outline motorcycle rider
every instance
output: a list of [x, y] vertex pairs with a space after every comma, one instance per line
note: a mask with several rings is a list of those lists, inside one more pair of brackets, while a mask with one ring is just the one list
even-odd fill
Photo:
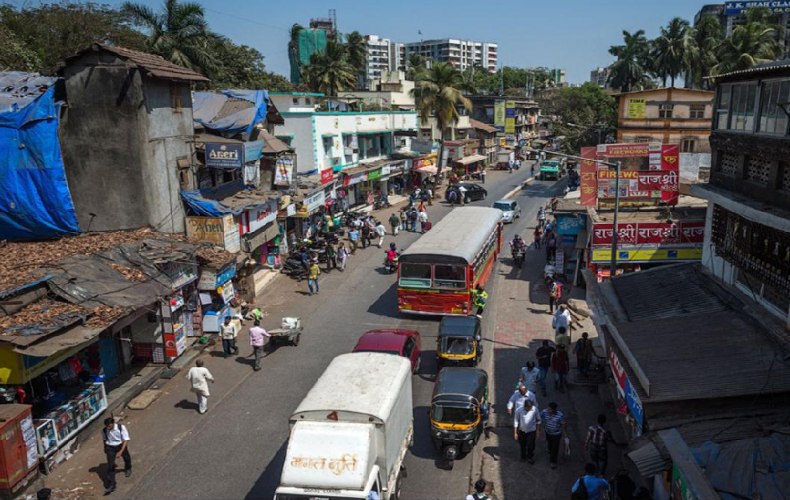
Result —
[[519, 251], [527, 252], [526, 251], [527, 244], [523, 240], [520, 235], [516, 234], [513, 239], [510, 243], [512, 256], [514, 255]]
[[396, 248], [396, 244], [393, 242], [391, 242], [389, 248], [386, 252], [386, 260], [385, 264], [387, 269], [393, 272], [397, 269], [397, 262], [399, 255]]

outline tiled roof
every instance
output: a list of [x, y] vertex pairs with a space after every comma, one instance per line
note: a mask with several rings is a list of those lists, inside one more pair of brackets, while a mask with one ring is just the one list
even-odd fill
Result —
[[498, 129], [492, 125], [486, 124], [477, 120], [469, 118], [470, 123], [473, 128], [477, 129], [482, 130], [489, 133], [494, 133], [498, 132]]
[[126, 48], [97, 43], [93, 43], [90, 47], [67, 59], [61, 66], [91, 51], [98, 52], [96, 51], [105, 50], [130, 61], [143, 70], [150, 76], [169, 80], [187, 82], [209, 82], [208, 78], [196, 72], [170, 62], [159, 56]]

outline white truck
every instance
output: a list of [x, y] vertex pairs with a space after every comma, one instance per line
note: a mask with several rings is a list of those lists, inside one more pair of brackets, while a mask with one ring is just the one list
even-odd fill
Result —
[[500, 148], [497, 152], [497, 168], [502, 169], [507, 169], [510, 161], [515, 161], [515, 154], [514, 150], [505, 148]]
[[341, 355], [333, 360], [290, 418], [291, 430], [280, 485], [275, 492], [275, 500], [343, 500], [376, 498], [370, 492], [375, 492], [381, 500], [396, 500], [400, 497], [401, 481], [405, 474], [403, 460], [413, 440], [413, 422], [411, 365], [408, 359], [390, 354], [361, 352]]

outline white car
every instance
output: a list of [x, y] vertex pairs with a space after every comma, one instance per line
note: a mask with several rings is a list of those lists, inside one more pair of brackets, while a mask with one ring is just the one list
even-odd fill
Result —
[[503, 223], [512, 223], [515, 219], [520, 217], [521, 213], [521, 208], [516, 201], [512, 200], [503, 199], [498, 201], [494, 203], [493, 208], [500, 209], [503, 213]]

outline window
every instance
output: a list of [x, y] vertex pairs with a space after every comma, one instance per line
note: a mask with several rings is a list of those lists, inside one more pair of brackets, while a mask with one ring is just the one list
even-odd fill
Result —
[[438, 264], [434, 266], [434, 288], [466, 289], [466, 276], [465, 267], [456, 265], [440, 265]]
[[779, 104], [790, 101], [790, 81], [774, 81], [764, 83], [763, 86], [759, 128], [759, 132], [768, 134], [785, 135], [787, 132], [787, 116]]
[[334, 137], [323, 137], [322, 139], [324, 151], [324, 156], [327, 157], [333, 157], [332, 152], [334, 140]]
[[705, 119], [705, 111], [706, 105], [701, 104], [699, 105], [690, 105], [690, 119]]
[[659, 118], [668, 119], [673, 117], [673, 113], [674, 105], [670, 104], [660, 104], [659, 107]]
[[309, 105], [308, 106], [312, 104], [312, 99], [310, 97], [306, 97], [305, 100], [305, 105]]
[[748, 83], [746, 84], [738, 84], [732, 86], [732, 102], [731, 106], [732, 112], [732, 116], [727, 130], [752, 131], [756, 105], [755, 104], [757, 88], [756, 83]]
[[402, 263], [400, 267], [400, 273], [399, 286], [419, 288], [431, 288], [431, 264]]
[[182, 102], [181, 89], [180, 85], [175, 82], [170, 82], [169, 89], [170, 93], [171, 107], [175, 112], [181, 112], [182, 108]]
[[768, 305], [777, 310], [776, 311], [785, 316], [790, 308], [790, 297], [774, 286], [768, 283], [764, 283], [756, 274], [745, 271], [741, 268], [737, 268], [735, 280], [747, 294], [751, 298], [756, 301]]
[[716, 113], [717, 115], [717, 129], [727, 130], [729, 123], [729, 112], [731, 89], [730, 84], [725, 86], [722, 86], [719, 95], [719, 100]]
[[695, 139], [683, 139], [681, 143], [681, 153], [694, 153], [696, 148], [697, 140]]
[[298, 105], [299, 103], [299, 99], [295, 97], [293, 98], [292, 99], [292, 104], [294, 105]]

